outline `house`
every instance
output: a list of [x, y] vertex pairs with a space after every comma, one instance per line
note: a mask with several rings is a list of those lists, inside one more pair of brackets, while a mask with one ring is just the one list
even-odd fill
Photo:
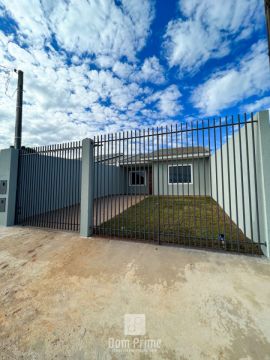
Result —
[[[209, 166], [210, 150], [206, 147], [191, 147], [163, 148], [152, 152], [133, 155], [114, 154], [108, 155], [101, 155], [95, 159], [96, 163], [101, 165], [96, 168], [97, 188], [105, 190], [97, 196], [109, 194], [148, 195], [148, 194], [159, 195], [209, 195], [209, 176], [210, 178]], [[108, 183], [103, 185], [99, 182], [106, 178], [109, 179]]]

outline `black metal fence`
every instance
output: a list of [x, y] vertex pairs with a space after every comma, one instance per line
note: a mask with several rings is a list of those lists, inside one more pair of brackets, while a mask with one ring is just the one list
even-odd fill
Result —
[[19, 168], [17, 192], [16, 223], [23, 225], [78, 231], [80, 224], [80, 208], [81, 186], [81, 142], [73, 142], [69, 143], [32, 148], [27, 148], [20, 150], [19, 159]]
[[[261, 253], [261, 245], [266, 245], [261, 237], [262, 215], [259, 208], [261, 177], [260, 162], [257, 162], [257, 120], [247, 115], [181, 123], [166, 127], [132, 131], [98, 136], [94, 138], [94, 208], [93, 231], [96, 235], [133, 239], [161, 244], [169, 244], [257, 254]], [[81, 174], [82, 164], [82, 142], [73, 142], [67, 144], [21, 149], [19, 157], [19, 169], [17, 193], [16, 224], [78, 231], [80, 227]]]
[[148, 241], [158, 244], [164, 243], [249, 253], [260, 254], [260, 245], [264, 244], [260, 236], [260, 218], [258, 202], [258, 185], [257, 146], [256, 139], [257, 123], [252, 114], [235, 117], [229, 117], [199, 121], [192, 121], [154, 129], [129, 131], [115, 134], [107, 134], [95, 137], [95, 172], [94, 233], [98, 235]]

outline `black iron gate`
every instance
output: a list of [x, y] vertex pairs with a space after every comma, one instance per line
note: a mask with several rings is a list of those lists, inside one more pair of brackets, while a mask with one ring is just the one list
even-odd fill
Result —
[[19, 158], [19, 168], [17, 194], [16, 217], [16, 223], [23, 225], [78, 231], [80, 224], [80, 208], [81, 186], [81, 142], [73, 142], [71, 143], [61, 144], [31, 148], [20, 149]]
[[260, 218], [258, 202], [258, 178], [256, 138], [257, 123], [253, 116], [241, 116], [200, 121], [192, 121], [168, 127], [134, 131], [98, 136], [94, 139], [95, 143], [95, 190], [94, 213], [94, 233], [98, 235], [150, 241], [159, 244], [164, 243], [249, 253], [256, 254], [260, 253], [260, 245], [265, 245], [260, 236]]

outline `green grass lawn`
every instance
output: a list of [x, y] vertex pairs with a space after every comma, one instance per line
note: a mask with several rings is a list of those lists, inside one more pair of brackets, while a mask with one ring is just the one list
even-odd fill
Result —
[[[226, 250], [254, 253], [260, 252], [257, 245], [251, 242], [251, 240], [245, 237], [242, 231], [236, 226], [211, 197], [187, 196], [159, 196], [150, 196], [143, 199], [142, 195], [142, 201], [120, 214], [96, 228], [94, 232], [104, 235], [116, 236], [165, 243], [214, 248], [218, 248]], [[224, 235], [225, 241], [220, 241], [220, 234]]]

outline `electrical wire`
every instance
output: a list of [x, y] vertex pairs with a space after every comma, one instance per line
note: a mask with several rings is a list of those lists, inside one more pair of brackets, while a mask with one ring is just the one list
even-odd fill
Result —
[[[7, 76], [6, 77], [5, 86], [4, 84], [5, 88], [5, 94], [8, 98], [13, 99], [14, 96], [17, 91], [17, 89], [16, 88], [12, 95], [9, 95], [8, 91], [9, 89], [11, 74], [14, 70], [16, 73], [16, 69], [13, 69], [0, 64], [0, 68], [6, 69], [4, 70]], [[1, 72], [1, 69], [0, 70]]]
[[15, 71], [16, 73], [17, 70], [13, 68], [8, 67], [0, 64], [0, 67], [4, 69], [5, 69], [10, 72], [11, 71]]

